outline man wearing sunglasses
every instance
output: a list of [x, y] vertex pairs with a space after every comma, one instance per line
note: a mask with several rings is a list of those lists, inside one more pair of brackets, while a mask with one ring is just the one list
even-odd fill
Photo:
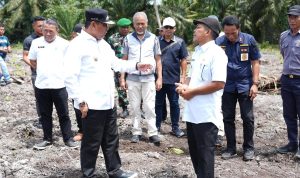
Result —
[[[163, 20], [163, 35], [159, 37], [159, 40], [162, 53], [161, 59], [162, 67], [162, 72], [163, 82], [161, 90], [157, 91], [156, 94], [155, 110], [156, 114], [156, 125], [159, 131], [161, 130], [161, 123], [163, 119], [163, 112], [164, 106], [163, 104], [167, 94], [167, 96], [170, 103], [170, 112], [172, 125], [172, 129], [171, 133], [177, 137], [182, 137], [184, 134], [179, 127], [179, 118], [180, 114], [179, 101], [179, 94], [175, 90], [176, 88], [175, 83], [184, 83], [186, 74], [187, 62], [186, 57], [187, 59], [188, 54], [184, 40], [174, 35], [176, 28], [176, 23], [174, 19], [170, 17], [168, 17]], [[182, 77], [179, 76], [182, 71]]]

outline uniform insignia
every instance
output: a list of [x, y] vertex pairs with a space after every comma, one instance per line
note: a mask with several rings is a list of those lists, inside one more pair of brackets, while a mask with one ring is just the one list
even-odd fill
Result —
[[295, 45], [296, 47], [300, 47], [300, 40], [296, 40], [298, 41], [295, 41]]
[[226, 50], [226, 46], [219, 46], [225, 51]]
[[38, 46], [38, 48], [45, 48], [45, 46]]
[[247, 61], [248, 59], [249, 45], [247, 44], [240, 44], [240, 49], [241, 57], [241, 61]]

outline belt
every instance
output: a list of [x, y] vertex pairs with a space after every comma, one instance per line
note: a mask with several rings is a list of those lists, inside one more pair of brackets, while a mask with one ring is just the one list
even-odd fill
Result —
[[300, 79], [300, 76], [299, 75], [287, 74], [282, 74], [285, 76], [291, 79]]

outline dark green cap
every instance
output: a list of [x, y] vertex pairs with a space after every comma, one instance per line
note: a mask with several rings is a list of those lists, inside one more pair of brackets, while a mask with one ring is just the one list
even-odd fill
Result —
[[117, 26], [122, 27], [131, 25], [132, 22], [130, 22], [132, 21], [126, 18], [122, 18], [117, 21]]

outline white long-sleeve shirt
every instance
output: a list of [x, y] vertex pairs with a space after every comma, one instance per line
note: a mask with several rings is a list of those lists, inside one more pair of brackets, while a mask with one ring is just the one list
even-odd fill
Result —
[[83, 30], [80, 35], [71, 41], [65, 55], [64, 67], [65, 69], [65, 83], [70, 98], [74, 99], [74, 104], [75, 108], [79, 108], [79, 103], [84, 101], [87, 102], [89, 109], [98, 110], [103, 110], [112, 109], [114, 106], [114, 98], [115, 86], [112, 68], [114, 71], [129, 72], [135, 70], [136, 66], [136, 61], [131, 61], [133, 62], [118, 59], [108, 43], [103, 39], [98, 41], [92, 36]]

